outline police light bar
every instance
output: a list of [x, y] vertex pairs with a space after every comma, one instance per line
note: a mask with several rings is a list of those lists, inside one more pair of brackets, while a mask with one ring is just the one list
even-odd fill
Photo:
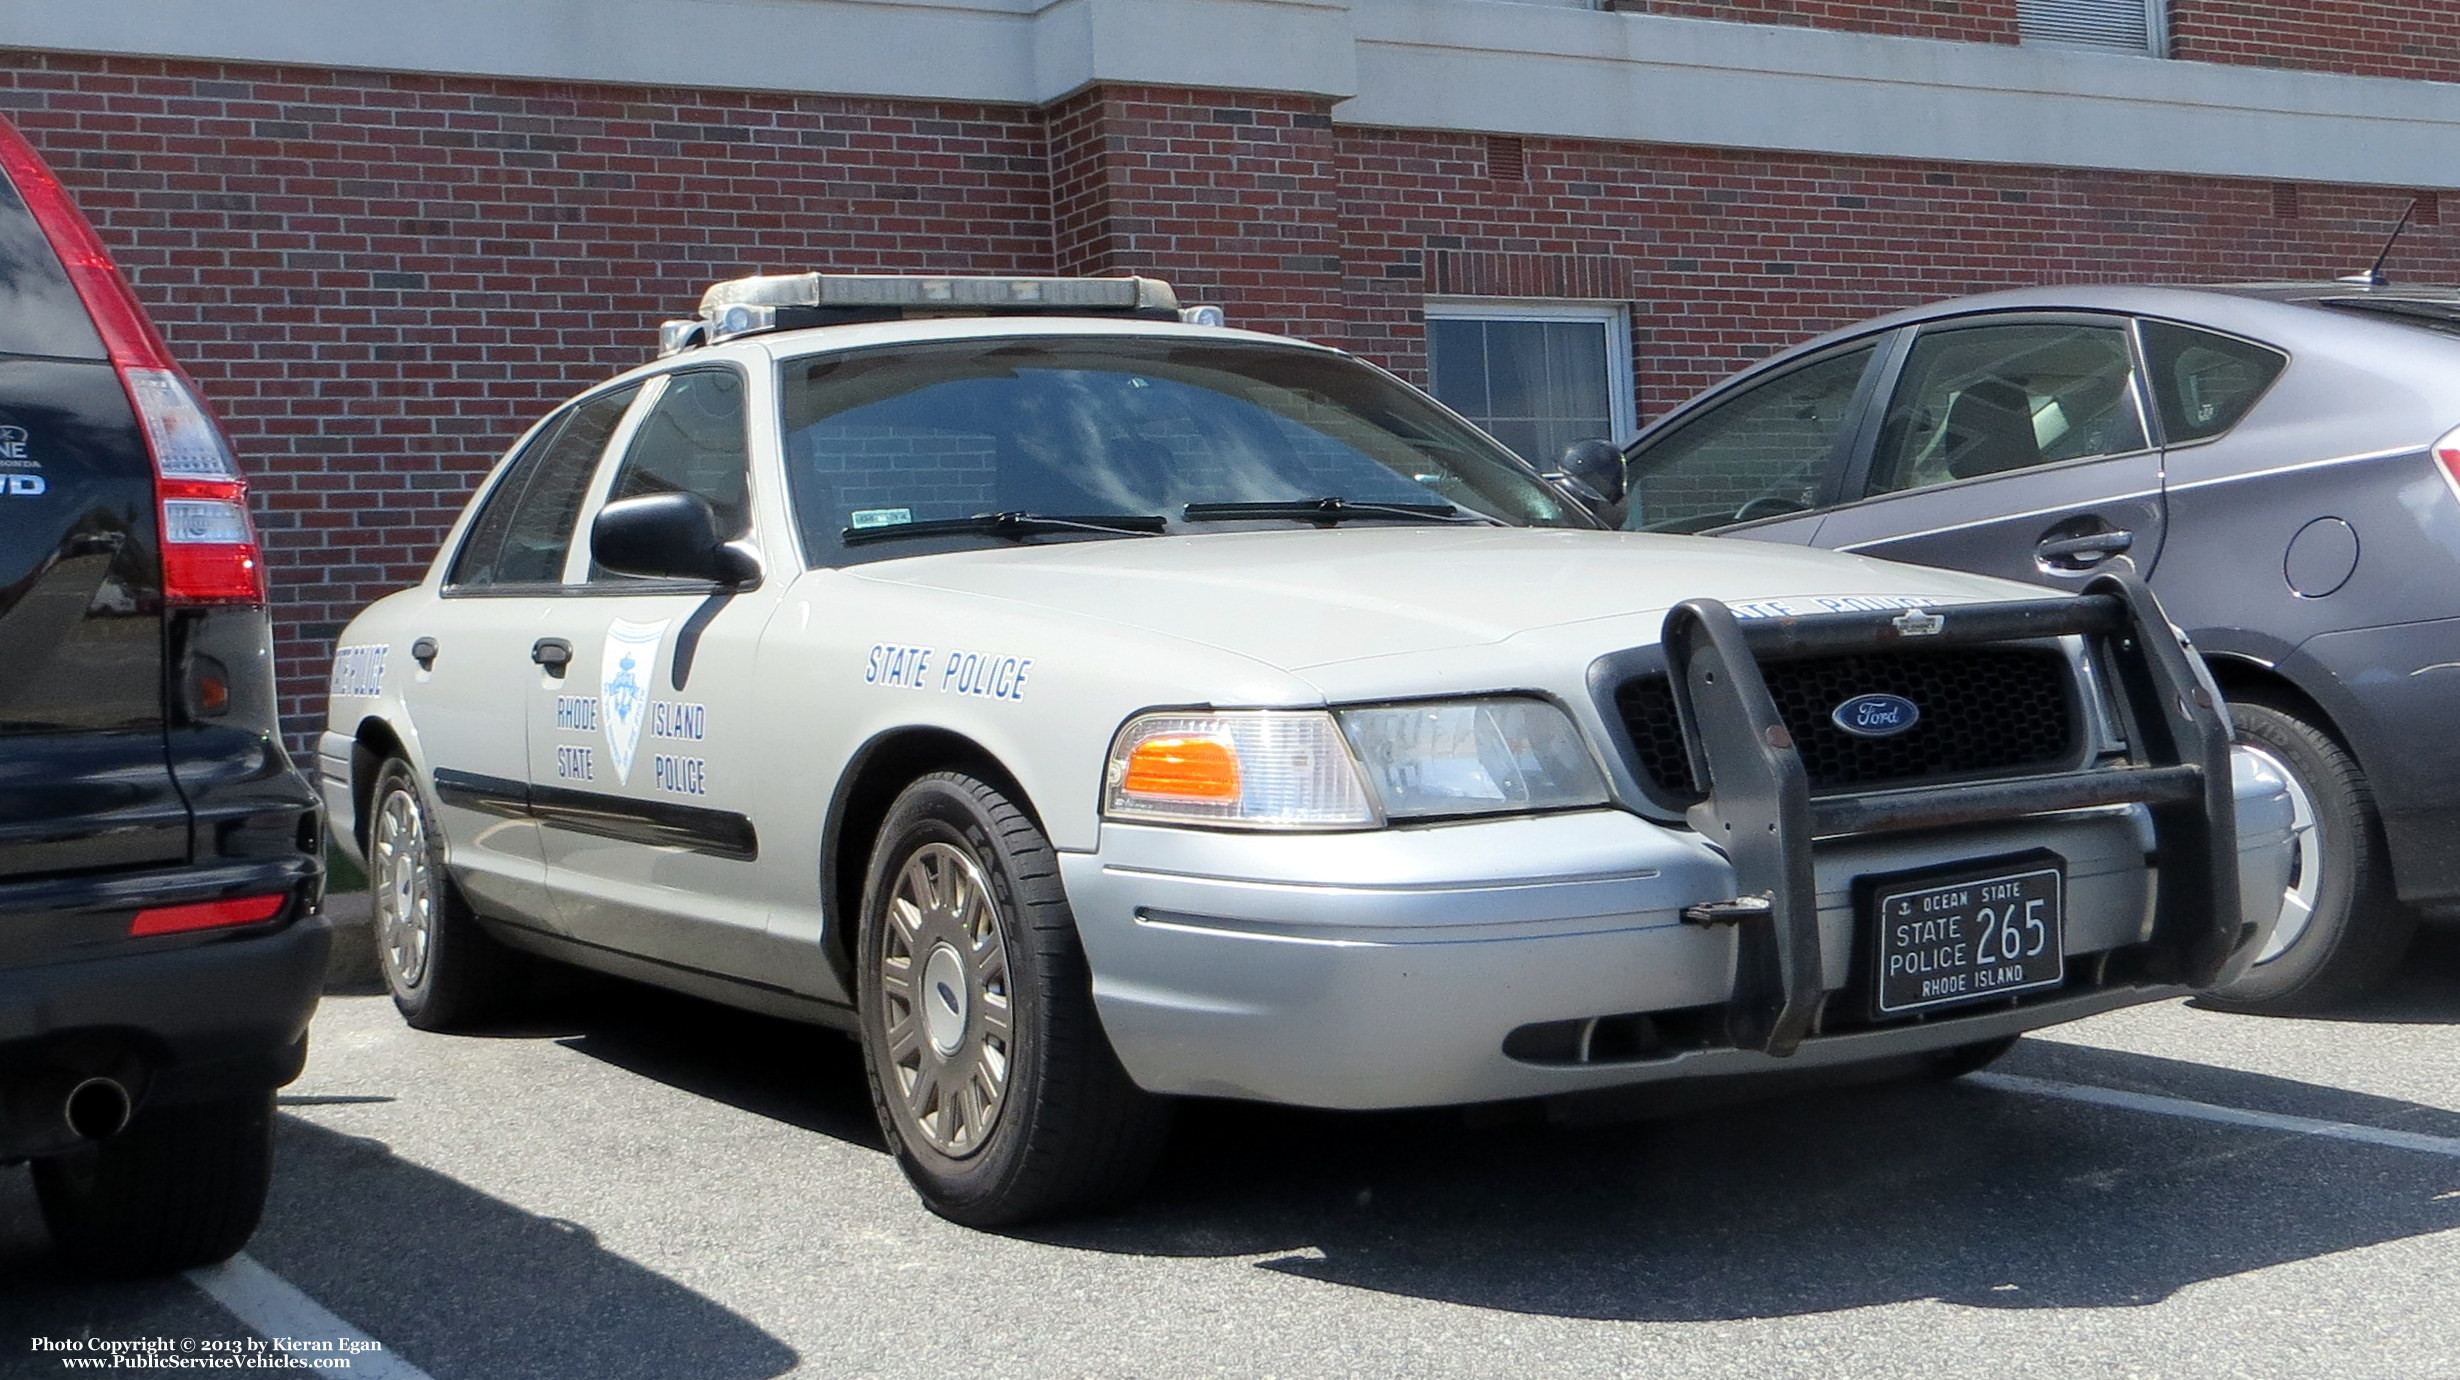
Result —
[[660, 356], [758, 333], [787, 328], [926, 317], [1012, 314], [1123, 315], [1146, 319], [1219, 321], [1218, 307], [1181, 308], [1170, 284], [1153, 278], [961, 277], [918, 275], [850, 275], [810, 273], [747, 276], [715, 284], [704, 293], [696, 318], [661, 323]]

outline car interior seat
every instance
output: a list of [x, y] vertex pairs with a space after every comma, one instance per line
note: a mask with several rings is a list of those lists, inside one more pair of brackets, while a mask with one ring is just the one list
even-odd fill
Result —
[[2042, 457], [2035, 433], [2030, 397], [2023, 388], [2001, 379], [1984, 379], [1967, 386], [1949, 406], [1944, 426], [1948, 473], [1957, 479], [2007, 472], [2040, 464]]

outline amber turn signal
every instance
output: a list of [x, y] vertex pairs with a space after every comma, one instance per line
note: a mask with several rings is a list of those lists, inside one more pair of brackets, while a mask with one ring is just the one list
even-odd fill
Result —
[[1176, 736], [1148, 738], [1134, 747], [1125, 764], [1119, 787], [1124, 794], [1144, 799], [1212, 802], [1237, 800], [1241, 787], [1237, 755], [1230, 745], [1214, 738]]

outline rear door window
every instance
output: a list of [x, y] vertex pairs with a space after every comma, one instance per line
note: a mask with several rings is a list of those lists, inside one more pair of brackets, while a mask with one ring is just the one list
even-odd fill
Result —
[[464, 592], [488, 587], [560, 584], [575, 525], [591, 477], [610, 437], [639, 390], [635, 385], [585, 401], [542, 429], [517, 458], [483, 504], [448, 575], [447, 586]]
[[2074, 460], [2126, 454], [2147, 449], [2146, 431], [2137, 399], [2132, 352], [2124, 325], [2033, 322], [1928, 330], [1914, 343], [1882, 427], [1870, 488], [1875, 493], [1909, 490]]
[[5, 176], [0, 176], [0, 354], [105, 360], [105, 349], [60, 261], [15, 188]]

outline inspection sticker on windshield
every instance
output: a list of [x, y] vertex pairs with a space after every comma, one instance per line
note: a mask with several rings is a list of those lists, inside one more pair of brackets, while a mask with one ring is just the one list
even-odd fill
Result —
[[860, 530], [907, 524], [912, 521], [911, 509], [907, 508], [881, 508], [851, 511], [849, 525], [856, 530]]

